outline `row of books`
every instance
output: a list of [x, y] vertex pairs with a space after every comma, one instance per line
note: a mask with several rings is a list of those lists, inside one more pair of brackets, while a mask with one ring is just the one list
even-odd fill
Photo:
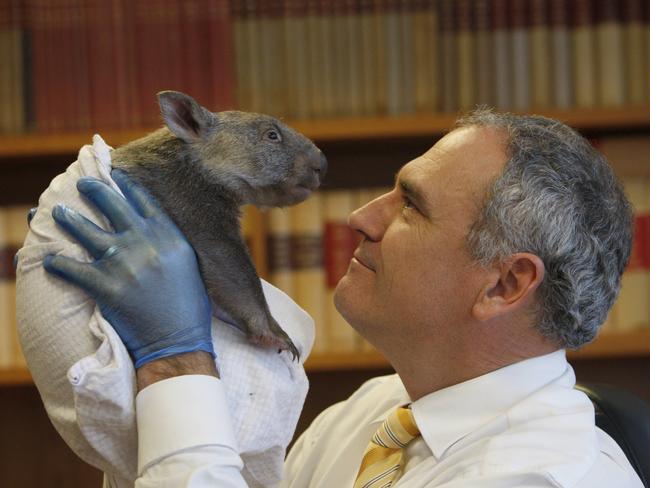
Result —
[[55, 131], [157, 126], [160, 120], [155, 95], [159, 90], [172, 89], [188, 92], [213, 111], [233, 108], [295, 118], [395, 115], [420, 112], [452, 112], [483, 103], [503, 109], [612, 106], [650, 103], [650, 0], [565, 0], [53, 0], [0, 0], [0, 132], [28, 130]]

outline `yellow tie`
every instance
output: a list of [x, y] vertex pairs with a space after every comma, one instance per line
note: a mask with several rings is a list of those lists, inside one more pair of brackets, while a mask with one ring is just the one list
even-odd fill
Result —
[[365, 451], [355, 483], [353, 488], [386, 488], [391, 486], [396, 476], [403, 466], [403, 450], [409, 442], [419, 435], [419, 430], [416, 425], [410, 408], [400, 407], [391, 413], [374, 435]]

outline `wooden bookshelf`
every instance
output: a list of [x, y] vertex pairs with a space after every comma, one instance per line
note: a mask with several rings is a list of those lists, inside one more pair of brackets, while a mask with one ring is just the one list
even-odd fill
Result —
[[[428, 114], [393, 117], [323, 119], [287, 121], [287, 123], [317, 142], [329, 142], [436, 136], [441, 135], [452, 127], [458, 114]], [[650, 105], [605, 109], [601, 108], [583, 109], [529, 111], [560, 120], [579, 130], [600, 132], [625, 131], [644, 129], [650, 129]], [[10, 134], [0, 135], [0, 159], [4, 158], [76, 154], [83, 145], [90, 143], [93, 131], [89, 130], [81, 132], [46, 134]], [[142, 136], [154, 128], [135, 130], [103, 131], [101, 135], [109, 145], [118, 146]]]
[[[604, 334], [591, 344], [579, 351], [572, 351], [568, 353], [569, 359], [632, 357], [637, 356], [650, 356], [650, 328], [626, 332], [611, 332]], [[308, 358], [305, 367], [308, 372], [333, 371], [340, 370], [385, 369], [391, 367], [386, 359], [378, 352], [361, 352], [357, 353], [337, 353], [313, 354]], [[25, 385], [33, 384], [29, 371], [23, 368], [12, 368], [10, 369], [0, 369], [0, 386]]]

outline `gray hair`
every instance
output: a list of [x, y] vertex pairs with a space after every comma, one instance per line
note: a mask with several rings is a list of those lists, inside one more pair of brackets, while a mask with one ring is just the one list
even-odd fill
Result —
[[572, 129], [558, 121], [539, 116], [525, 116], [497, 113], [485, 108], [480, 108], [457, 121], [456, 127], [478, 126], [494, 128], [505, 133], [507, 162], [503, 172], [492, 184], [477, 218], [468, 235], [467, 243], [470, 254], [484, 266], [519, 252], [527, 252], [537, 255], [545, 265], [545, 276], [537, 291], [536, 328], [560, 347], [576, 349], [594, 339], [600, 326], [604, 321], [619, 292], [621, 276], [629, 259], [632, 240], [633, 216], [631, 206], [607, 161], [587, 140]]

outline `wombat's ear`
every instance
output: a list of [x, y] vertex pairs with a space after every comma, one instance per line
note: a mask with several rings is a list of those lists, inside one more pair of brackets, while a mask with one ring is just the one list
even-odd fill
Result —
[[172, 133], [181, 139], [187, 142], [192, 142], [203, 137], [206, 134], [212, 114], [206, 109], [201, 106], [191, 97], [183, 93], [175, 91], [162, 91], [157, 94], [161, 111], [165, 123]]

